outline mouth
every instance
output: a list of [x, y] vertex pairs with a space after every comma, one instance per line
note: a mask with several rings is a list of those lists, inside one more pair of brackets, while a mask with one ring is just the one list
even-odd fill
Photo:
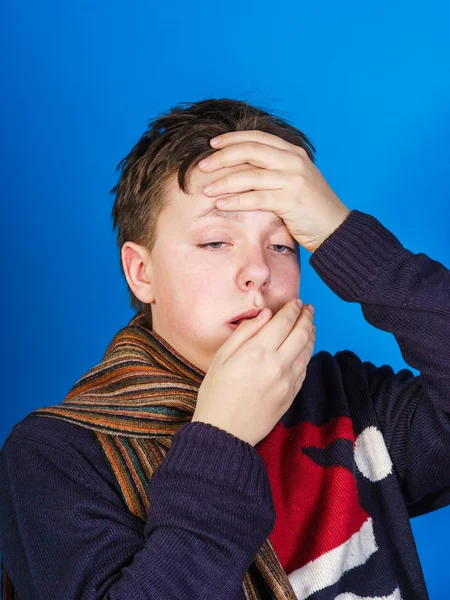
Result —
[[261, 308], [253, 308], [247, 311], [233, 317], [228, 323], [230, 326], [234, 326], [236, 328], [242, 321], [252, 319], [256, 317], [263, 309], [263, 307]]
[[239, 327], [240, 323], [244, 322], [242, 321], [238, 321], [240, 322], [232, 323], [228, 323], [228, 326], [233, 330], [237, 329]]

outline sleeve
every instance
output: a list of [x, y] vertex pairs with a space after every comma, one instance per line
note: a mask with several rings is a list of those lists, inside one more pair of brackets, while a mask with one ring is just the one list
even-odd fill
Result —
[[98, 467], [61, 449], [36, 440], [12, 435], [6, 441], [0, 456], [0, 548], [6, 569], [20, 598], [80, 600], [164, 600], [188, 598], [240, 599], [242, 594], [242, 581], [256, 554], [270, 533], [275, 523], [275, 513], [268, 476], [261, 458], [251, 445], [210, 424], [195, 422], [184, 425], [174, 437], [171, 448], [149, 482], [150, 510], [146, 524], [131, 514], [117, 494], [117, 502], [111, 501], [110, 485], [100, 480], [94, 489], [92, 482], [100, 472]]
[[393, 333], [405, 361], [421, 373], [417, 377], [407, 368], [396, 373], [387, 365], [377, 367], [370, 362], [363, 363], [374, 407], [381, 425], [388, 450], [399, 477], [408, 510], [411, 518], [450, 504], [450, 270], [422, 253], [415, 254], [404, 248], [397, 238], [376, 219], [370, 215], [354, 210], [343, 223], [311, 256], [310, 263], [325, 283], [342, 299], [349, 302], [360, 302], [364, 318], [376, 328]]

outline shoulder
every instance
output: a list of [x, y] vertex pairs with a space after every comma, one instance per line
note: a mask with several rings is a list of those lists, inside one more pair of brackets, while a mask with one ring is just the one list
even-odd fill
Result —
[[0, 464], [9, 465], [8, 471], [15, 470], [26, 461], [30, 469], [38, 468], [42, 473], [63, 474], [70, 474], [70, 478], [75, 478], [84, 486], [101, 493], [103, 497], [108, 496], [113, 501], [117, 501], [120, 492], [117, 481], [108, 462], [103, 449], [93, 430], [57, 418], [43, 417], [30, 413], [12, 428], [1, 450]]
[[408, 369], [402, 369], [397, 375], [391, 365], [385, 364], [378, 366], [367, 360], [364, 360], [352, 351], [345, 349], [332, 354], [327, 351], [320, 351], [312, 357], [308, 366], [305, 384], [315, 387], [321, 385], [329, 389], [331, 384], [336, 391], [340, 390], [350, 398], [355, 395], [362, 397], [371, 397], [382, 382], [401, 382], [414, 379], [413, 373]]
[[99, 447], [94, 431], [69, 422], [61, 419], [38, 416], [32, 412], [13, 427], [5, 441], [5, 446], [11, 440], [23, 440], [36, 443], [70, 455], [76, 459], [87, 453], [95, 452]]

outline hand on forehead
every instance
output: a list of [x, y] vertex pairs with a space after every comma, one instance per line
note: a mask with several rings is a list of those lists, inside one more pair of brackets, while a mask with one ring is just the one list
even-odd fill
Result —
[[[213, 172], [207, 173], [203, 172], [196, 164], [193, 168], [188, 179], [188, 188], [193, 195], [203, 195], [203, 187], [209, 183], [214, 181], [221, 177], [223, 177], [230, 173], [242, 171], [259, 169], [257, 167], [249, 163], [241, 163], [241, 164], [229, 167], [223, 167]], [[232, 192], [231, 192], [223, 195], [232, 195]]]

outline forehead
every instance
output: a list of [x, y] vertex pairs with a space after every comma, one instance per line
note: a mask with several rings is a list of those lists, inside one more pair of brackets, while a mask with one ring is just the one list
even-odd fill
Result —
[[[224, 219], [227, 221], [233, 221], [244, 222], [246, 219], [246, 211], [222, 211], [213, 206], [214, 207], [209, 207], [199, 213], [194, 215], [189, 221], [190, 225], [195, 225], [196, 223], [200, 223], [204, 221], [216, 219]], [[268, 224], [269, 227], [280, 227], [285, 225], [284, 221], [277, 215], [273, 214]], [[262, 212], [269, 212], [267, 211], [259, 211]]]
[[[215, 198], [203, 195], [203, 187], [208, 184], [235, 172], [250, 170], [257, 168], [247, 163], [219, 169], [211, 173], [205, 173], [195, 165], [187, 174], [186, 179], [187, 195], [178, 187], [177, 174], [172, 175], [168, 182], [167, 190], [169, 203], [185, 221], [187, 226], [193, 227], [198, 224], [216, 222], [246, 222], [249, 212], [269, 214], [269, 211], [221, 211], [215, 205]], [[270, 212], [271, 218], [266, 224], [271, 227], [278, 227], [285, 226], [284, 221], [274, 213]]]

